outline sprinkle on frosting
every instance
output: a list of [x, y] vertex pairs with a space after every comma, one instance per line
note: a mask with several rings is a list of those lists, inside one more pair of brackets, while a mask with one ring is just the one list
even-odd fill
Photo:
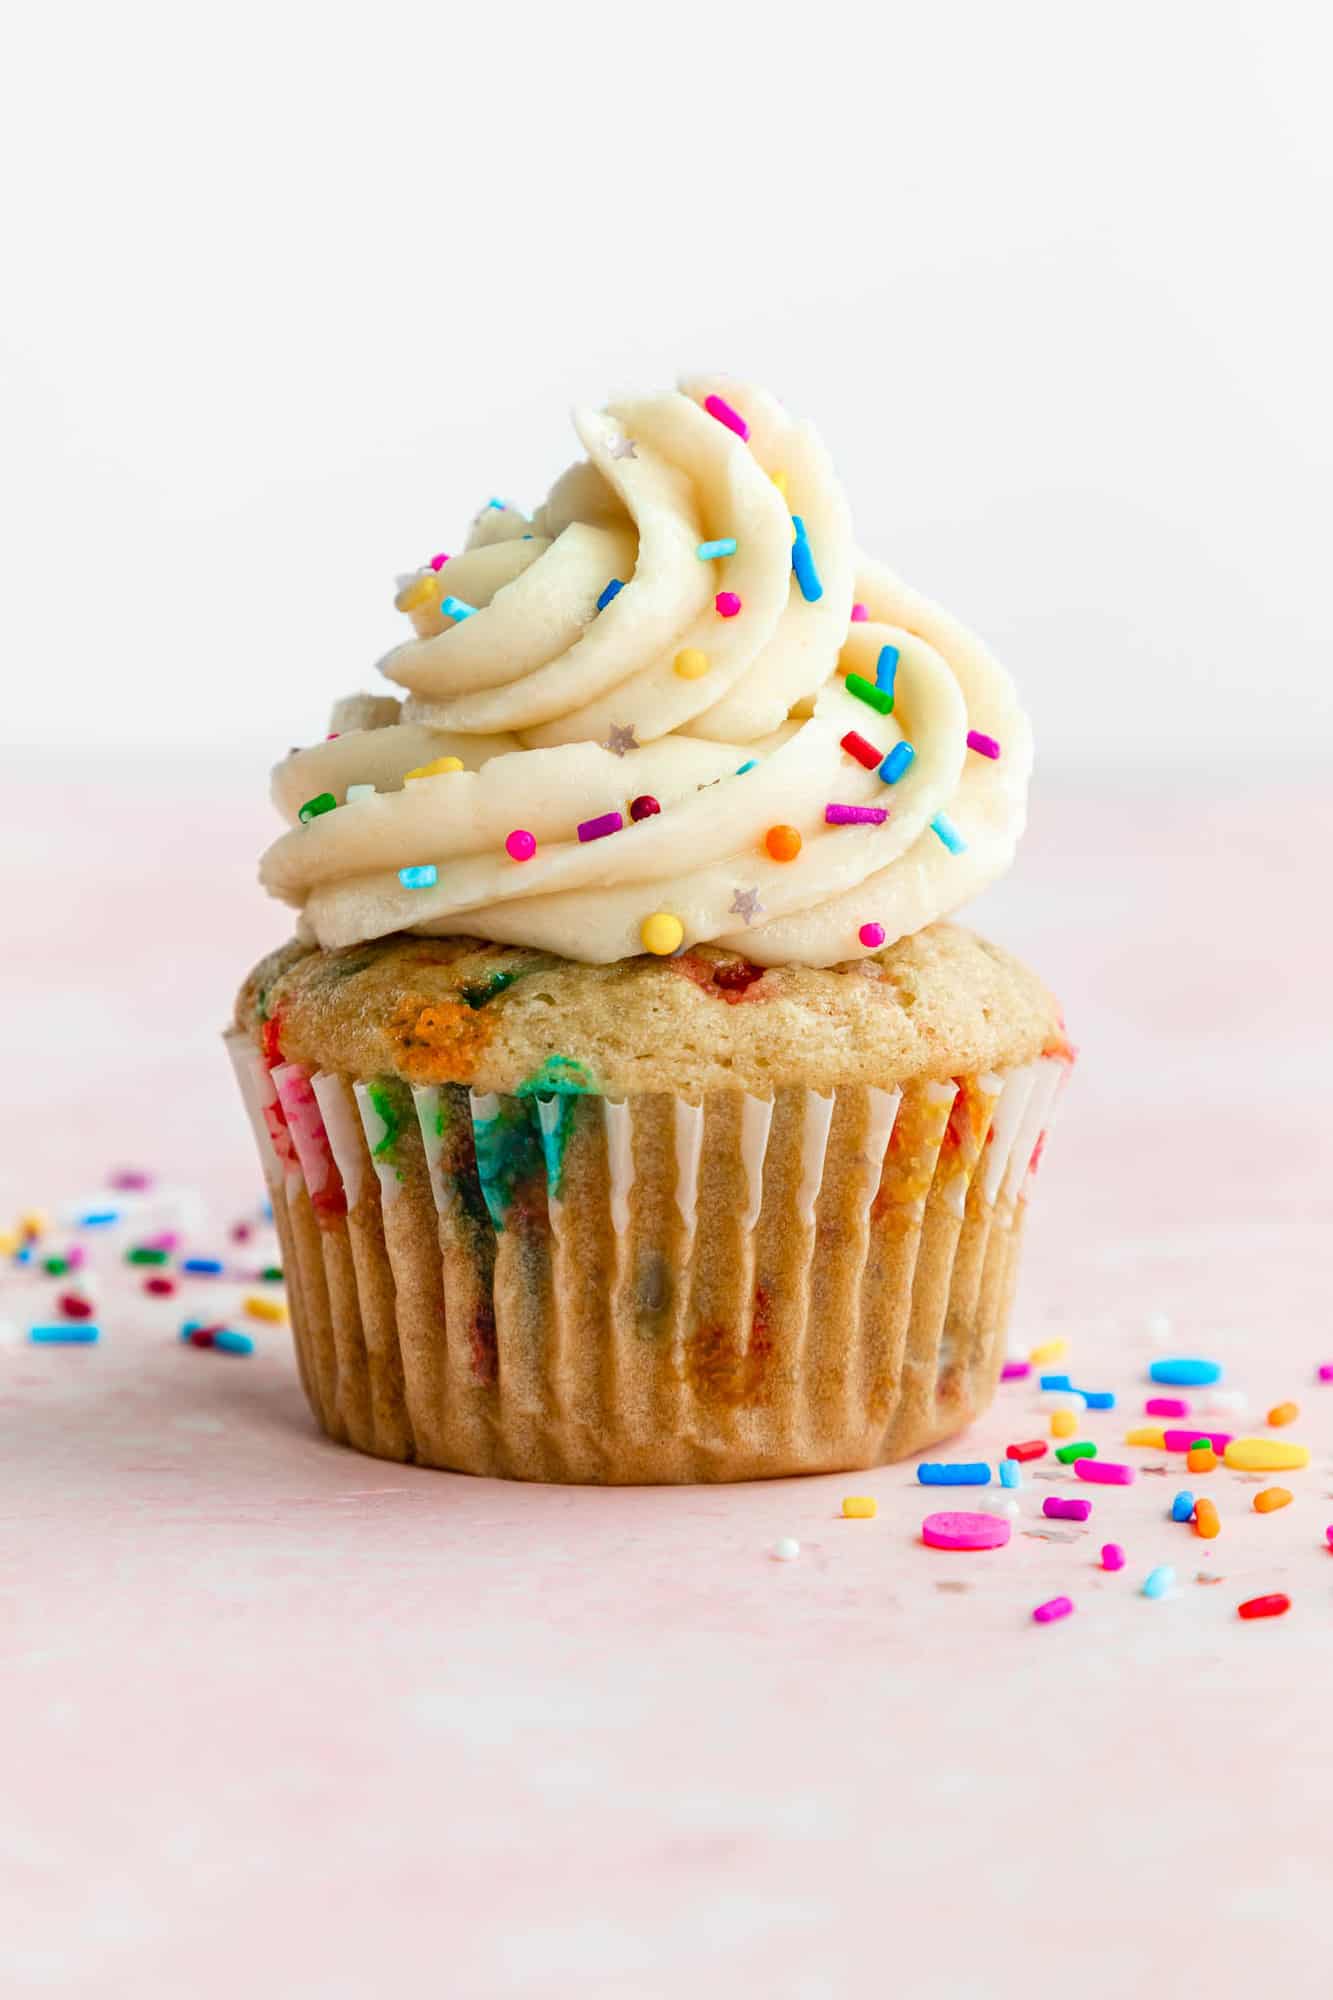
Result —
[[632, 821], [637, 822], [658, 815], [661, 811], [661, 806], [656, 797], [650, 794], [643, 794], [636, 797], [630, 802], [629, 813]]
[[885, 757], [879, 767], [879, 775], [885, 784], [896, 784], [903, 777], [914, 761], [916, 753], [913, 745], [905, 740], [895, 745]]
[[645, 951], [658, 956], [668, 956], [678, 950], [684, 939], [684, 928], [679, 918], [667, 912], [657, 912], [645, 919], [641, 927], [640, 935]]
[[700, 560], [709, 560], [734, 556], [737, 551], [737, 541], [733, 536], [699, 543], [696, 553]]
[[682, 648], [675, 656], [673, 664], [675, 673], [682, 679], [691, 680], [700, 678], [709, 671], [709, 659], [707, 654], [696, 648]]
[[442, 601], [440, 608], [442, 614], [456, 622], [460, 622], [475, 615], [477, 608], [449, 594]]
[[526, 829], [514, 829], [506, 837], [504, 844], [506, 852], [514, 862], [527, 862], [536, 854], [537, 843], [534, 835]]
[[799, 831], [790, 825], [780, 824], [769, 828], [765, 836], [765, 849], [773, 860], [784, 863], [794, 861], [801, 851], [803, 843]]
[[298, 819], [304, 823], [335, 809], [338, 802], [332, 793], [327, 791], [310, 798], [299, 808]]
[[369, 783], [355, 783], [347, 785], [345, 797], [345, 803], [349, 805], [376, 796], [376, 787]]
[[730, 906], [730, 914], [741, 917], [747, 926], [753, 923], [756, 917], [762, 913], [763, 908], [757, 886], [744, 889], [737, 888], [733, 895]]
[[435, 864], [420, 864], [398, 869], [398, 879], [405, 889], [414, 890], [433, 887], [437, 884], [437, 870]]
[[866, 605], [860, 602], [853, 602], [850, 615], [852, 623], [868, 622], [868, 611]]
[[840, 746], [845, 751], [866, 769], [876, 769], [882, 760], [884, 753], [876, 748], [855, 731], [849, 731], [840, 738]]
[[794, 538], [792, 546], [792, 567], [803, 597], [808, 602], [816, 602], [823, 597], [823, 585], [818, 573], [809, 543], [803, 518], [798, 515], [793, 515]]
[[858, 938], [861, 945], [871, 950], [879, 949], [884, 943], [886, 934], [883, 926], [877, 922], [870, 921], [861, 925], [858, 930]]
[[888, 715], [893, 710], [893, 697], [857, 673], [849, 673], [846, 677], [845, 684], [849, 693], [862, 701], [882, 715]]
[[891, 644], [886, 644], [881, 648], [876, 665], [876, 688], [888, 696], [891, 704], [894, 698], [897, 672], [900, 656], [899, 648]]
[[930, 821], [931, 829], [951, 854], [959, 855], [966, 851], [966, 843], [946, 814], [938, 813]]
[[617, 811], [611, 811], [579, 823], [577, 830], [578, 841], [585, 843], [604, 838], [622, 829], [624, 823], [622, 815]]
[[724, 591], [716, 595], [715, 607], [719, 616], [728, 620], [738, 615], [742, 608], [742, 600], [734, 591]]
[[425, 764], [414, 768], [404, 773], [404, 782], [411, 782], [426, 778], [454, 773], [464, 770], [465, 766], [462, 760], [455, 756], [443, 756]]
[[449, 554], [441, 552], [433, 556], [429, 562], [429, 569], [437, 573], [449, 560]]
[[884, 824], [888, 819], [890, 814], [885, 808], [836, 803], [828, 803], [825, 808], [824, 814], [825, 822], [830, 825]]
[[994, 738], [976, 730], [969, 730], [966, 741], [969, 748], [976, 753], [992, 760], [997, 760], [1000, 755], [1000, 745]]
[[706, 397], [703, 406], [708, 413], [735, 433], [743, 441], [748, 441], [750, 434], [749, 426], [745, 419], [726, 401], [718, 395], [711, 394]]
[[596, 600], [596, 607], [599, 612], [603, 610], [611, 603], [624, 587], [623, 579], [612, 578], [606, 585]]
[[622, 757], [630, 751], [640, 747], [637, 741], [634, 725], [613, 724], [603, 746], [617, 756]]
[[608, 446], [609, 454], [615, 460], [637, 459], [637, 447], [635, 441], [628, 436], [620, 435], [613, 439]]

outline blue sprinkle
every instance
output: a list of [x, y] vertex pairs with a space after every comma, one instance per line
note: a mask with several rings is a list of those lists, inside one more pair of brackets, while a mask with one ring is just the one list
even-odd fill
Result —
[[895, 745], [880, 764], [878, 774], [885, 784], [896, 784], [904, 775], [914, 760], [916, 752], [910, 742], [902, 741]]
[[1116, 1394], [1110, 1391], [1098, 1392], [1083, 1390], [1083, 1394], [1087, 1408], [1095, 1410], [1110, 1410], [1116, 1407]]
[[750, 759], [737, 768], [736, 775], [742, 775], [756, 767], [758, 759]]
[[1171, 1510], [1171, 1519], [1176, 1522], [1189, 1522], [1193, 1517], [1195, 1509], [1195, 1497], [1187, 1491], [1181, 1490], [1174, 1498]]
[[966, 851], [966, 843], [946, 815], [939, 813], [930, 822], [931, 829], [950, 853], [957, 855]]
[[1159, 1598], [1176, 1585], [1176, 1575], [1174, 1568], [1167, 1564], [1153, 1569], [1146, 1578], [1142, 1586], [1142, 1594], [1149, 1598]]
[[699, 543], [696, 555], [702, 560], [708, 560], [736, 555], [737, 541], [733, 536]]
[[487, 501], [487, 508], [505, 512], [507, 504], [504, 500], [493, 497]]
[[1223, 1372], [1220, 1364], [1202, 1358], [1174, 1358], [1157, 1360], [1151, 1363], [1149, 1372], [1152, 1380], [1158, 1384], [1187, 1386], [1207, 1386], [1220, 1381]]
[[192, 1320], [188, 1320], [182, 1324], [179, 1337], [183, 1343], [188, 1343], [192, 1334], [201, 1328], [203, 1322]]
[[214, 1334], [213, 1346], [216, 1350], [228, 1353], [241, 1354], [253, 1354], [255, 1344], [253, 1338], [246, 1333], [229, 1329], [223, 1329]]
[[1044, 1390], [1062, 1390], [1071, 1391], [1073, 1387], [1071, 1378], [1066, 1374], [1042, 1374], [1039, 1378], [1039, 1389]]
[[196, 1257], [183, 1260], [180, 1267], [183, 1273], [198, 1275], [216, 1275], [221, 1273], [224, 1268], [222, 1261], [217, 1259]]
[[989, 1484], [991, 1479], [990, 1464], [983, 1462], [964, 1463], [922, 1463], [916, 1468], [919, 1484], [941, 1486], [964, 1485], [983, 1486]]
[[433, 887], [437, 882], [437, 870], [435, 864], [425, 864], [403, 868], [398, 871], [398, 879], [403, 887], [409, 889], [417, 889]]
[[608, 606], [624, 587], [623, 581], [613, 578], [605, 587], [596, 601], [596, 607], [599, 612]]
[[32, 1250], [30, 1245], [24, 1244], [13, 1254], [13, 1261], [20, 1265], [28, 1265], [32, 1260]]
[[792, 515], [792, 519], [796, 532], [796, 538], [792, 545], [792, 567], [803, 596], [807, 602], [816, 602], [823, 596], [823, 586], [820, 580], [801, 516]]
[[69, 1345], [94, 1344], [100, 1339], [100, 1326], [87, 1320], [64, 1323], [31, 1325], [28, 1338], [35, 1344]]
[[274, 1212], [271, 1200], [265, 1199], [262, 1205], [262, 1212], [265, 1219], [271, 1223], [274, 1219]]
[[100, 1210], [90, 1210], [79, 1215], [76, 1220], [77, 1227], [97, 1227], [112, 1224], [120, 1220], [120, 1211], [115, 1208]]
[[475, 614], [477, 607], [472, 606], [453, 596], [446, 596], [442, 601], [440, 608], [442, 614], [459, 622]]
[[890, 643], [881, 648], [876, 667], [876, 686], [892, 698], [895, 691], [896, 674], [899, 662], [899, 649]]
[[1001, 1486], [1007, 1488], [1018, 1488], [1021, 1484], [1021, 1472], [1019, 1462], [1006, 1458], [999, 1462], [999, 1473]]

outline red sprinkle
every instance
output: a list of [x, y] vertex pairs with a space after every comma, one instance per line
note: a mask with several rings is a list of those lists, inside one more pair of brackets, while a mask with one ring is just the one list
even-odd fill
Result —
[[156, 1275], [148, 1278], [144, 1281], [144, 1290], [151, 1295], [166, 1296], [173, 1294], [176, 1289], [176, 1282], [173, 1278], [163, 1275]]
[[1258, 1596], [1240, 1603], [1238, 1607], [1239, 1617], [1247, 1620], [1279, 1616], [1291, 1608], [1291, 1598], [1283, 1591]]
[[876, 748], [855, 731], [849, 731], [840, 740], [840, 746], [859, 763], [867, 769], [876, 769], [883, 760], [884, 753]]
[[195, 1328], [189, 1336], [190, 1344], [203, 1348], [213, 1347], [216, 1333], [223, 1329], [220, 1325]]
[[629, 811], [631, 820], [637, 822], [660, 813], [661, 809], [659, 801], [653, 796], [645, 794], [637, 797], [630, 802]]
[[1046, 1440], [1032, 1440], [1009, 1445], [1006, 1450], [1006, 1458], [1020, 1462], [1027, 1462], [1044, 1456], [1049, 1449]]
[[742, 599], [735, 593], [728, 590], [717, 594], [715, 601], [715, 607], [719, 615], [724, 618], [732, 618], [739, 614], [742, 608]]
[[65, 1293], [60, 1296], [58, 1302], [60, 1311], [67, 1319], [85, 1319], [91, 1317], [93, 1309], [91, 1302], [75, 1293]]

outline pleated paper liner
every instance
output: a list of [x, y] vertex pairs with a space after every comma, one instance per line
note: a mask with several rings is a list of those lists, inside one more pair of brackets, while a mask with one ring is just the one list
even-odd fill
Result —
[[359, 1081], [286, 1063], [271, 1070], [246, 1036], [227, 1038], [261, 1154], [283, 1249], [301, 1380], [318, 1422], [330, 1436], [382, 1457], [481, 1474], [561, 1481], [623, 1483], [732, 1480], [861, 1467], [910, 1455], [956, 1432], [988, 1405], [999, 1377], [1031, 1177], [1067, 1064], [1051, 1056], [1001, 1074], [891, 1088], [779, 1089], [769, 1101], [738, 1091], [707, 1092], [698, 1104], [660, 1092], [615, 1101], [593, 1094], [575, 1063], [550, 1065], [531, 1095], [473, 1095], [463, 1086]]

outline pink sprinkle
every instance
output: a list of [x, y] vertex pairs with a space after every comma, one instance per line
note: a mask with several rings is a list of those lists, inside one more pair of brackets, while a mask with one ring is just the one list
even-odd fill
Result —
[[1005, 1382], [1027, 1378], [1032, 1373], [1031, 1364], [1024, 1360], [1012, 1360], [1004, 1362], [1001, 1373], [1001, 1381]]
[[507, 835], [504, 843], [506, 851], [515, 862], [525, 862], [531, 859], [535, 853], [537, 844], [535, 837], [530, 831], [523, 829], [515, 829]]
[[1070, 1615], [1075, 1608], [1071, 1599], [1066, 1596], [1058, 1596], [1034, 1608], [1031, 1615], [1034, 1621], [1043, 1624], [1054, 1622]]
[[1007, 1545], [1010, 1539], [1010, 1522], [1006, 1517], [959, 1511], [944, 1511], [927, 1515], [922, 1523], [922, 1539], [929, 1547], [969, 1551], [989, 1550]]
[[968, 732], [966, 741], [969, 748], [979, 754], [991, 759], [998, 759], [1000, 755], [1000, 746], [997, 740], [979, 731], [972, 730]]
[[715, 607], [719, 615], [724, 618], [731, 618], [739, 614], [742, 608], [742, 600], [735, 592], [725, 591], [718, 594], [715, 599]]
[[1185, 1399], [1168, 1397], [1152, 1397], [1145, 1402], [1145, 1413], [1150, 1416], [1156, 1416], [1166, 1418], [1184, 1418], [1190, 1414], [1190, 1405]]
[[232, 1225], [231, 1236], [233, 1241], [242, 1242], [248, 1241], [253, 1233], [251, 1225], [243, 1221]]
[[705, 400], [703, 407], [708, 413], [731, 430], [744, 441], [748, 441], [750, 434], [748, 423], [735, 409], [719, 396], [710, 394]]
[[1102, 1567], [1109, 1571], [1118, 1571], [1125, 1566], [1125, 1553], [1121, 1545], [1114, 1543], [1106, 1543], [1101, 1550]]
[[851, 622], [868, 622], [868, 611], [865, 603], [855, 602], [851, 610]]
[[329, 741], [338, 740], [341, 732], [328, 732], [324, 740]]
[[114, 1171], [109, 1178], [109, 1185], [114, 1189], [121, 1191], [142, 1191], [151, 1187], [153, 1178], [148, 1172], [134, 1168], [127, 1168]]
[[825, 823], [832, 825], [883, 824], [889, 817], [888, 809], [882, 808], [830, 803], [825, 807]]
[[86, 1260], [86, 1253], [82, 1245], [73, 1245], [64, 1252], [67, 1267], [71, 1270], [76, 1270], [82, 1267]]
[[622, 815], [617, 811], [612, 811], [578, 824], [577, 835], [580, 842], [587, 842], [603, 838], [621, 829], [624, 823]]
[[884, 927], [876, 922], [867, 922], [858, 928], [858, 938], [861, 944], [868, 949], [876, 949], [883, 945], [886, 933]]
[[1326, 1528], [1326, 1539], [1331, 1549], [1333, 1549], [1333, 1523]]
[[178, 1232], [164, 1231], [145, 1239], [144, 1247], [151, 1249], [172, 1252], [179, 1247], [181, 1239]]
[[1043, 1514], [1049, 1518], [1085, 1521], [1089, 1518], [1092, 1508], [1091, 1501], [1084, 1499], [1063, 1499], [1051, 1495], [1043, 1501]]
[[450, 558], [447, 553], [440, 553], [433, 556], [430, 560], [429, 567], [434, 571], [438, 573]]
[[1215, 1429], [1169, 1429], [1164, 1432], [1164, 1448], [1170, 1451], [1188, 1451], [1198, 1444], [1211, 1443], [1216, 1452], [1220, 1455], [1231, 1441], [1231, 1435]]
[[1127, 1485], [1135, 1482], [1136, 1470], [1132, 1465], [1104, 1461], [1087, 1457], [1075, 1460], [1074, 1469], [1076, 1476], [1090, 1482], [1104, 1484]]
[[1323, 1383], [1333, 1382], [1333, 1364], [1321, 1364], [1318, 1369], [1318, 1380]]

